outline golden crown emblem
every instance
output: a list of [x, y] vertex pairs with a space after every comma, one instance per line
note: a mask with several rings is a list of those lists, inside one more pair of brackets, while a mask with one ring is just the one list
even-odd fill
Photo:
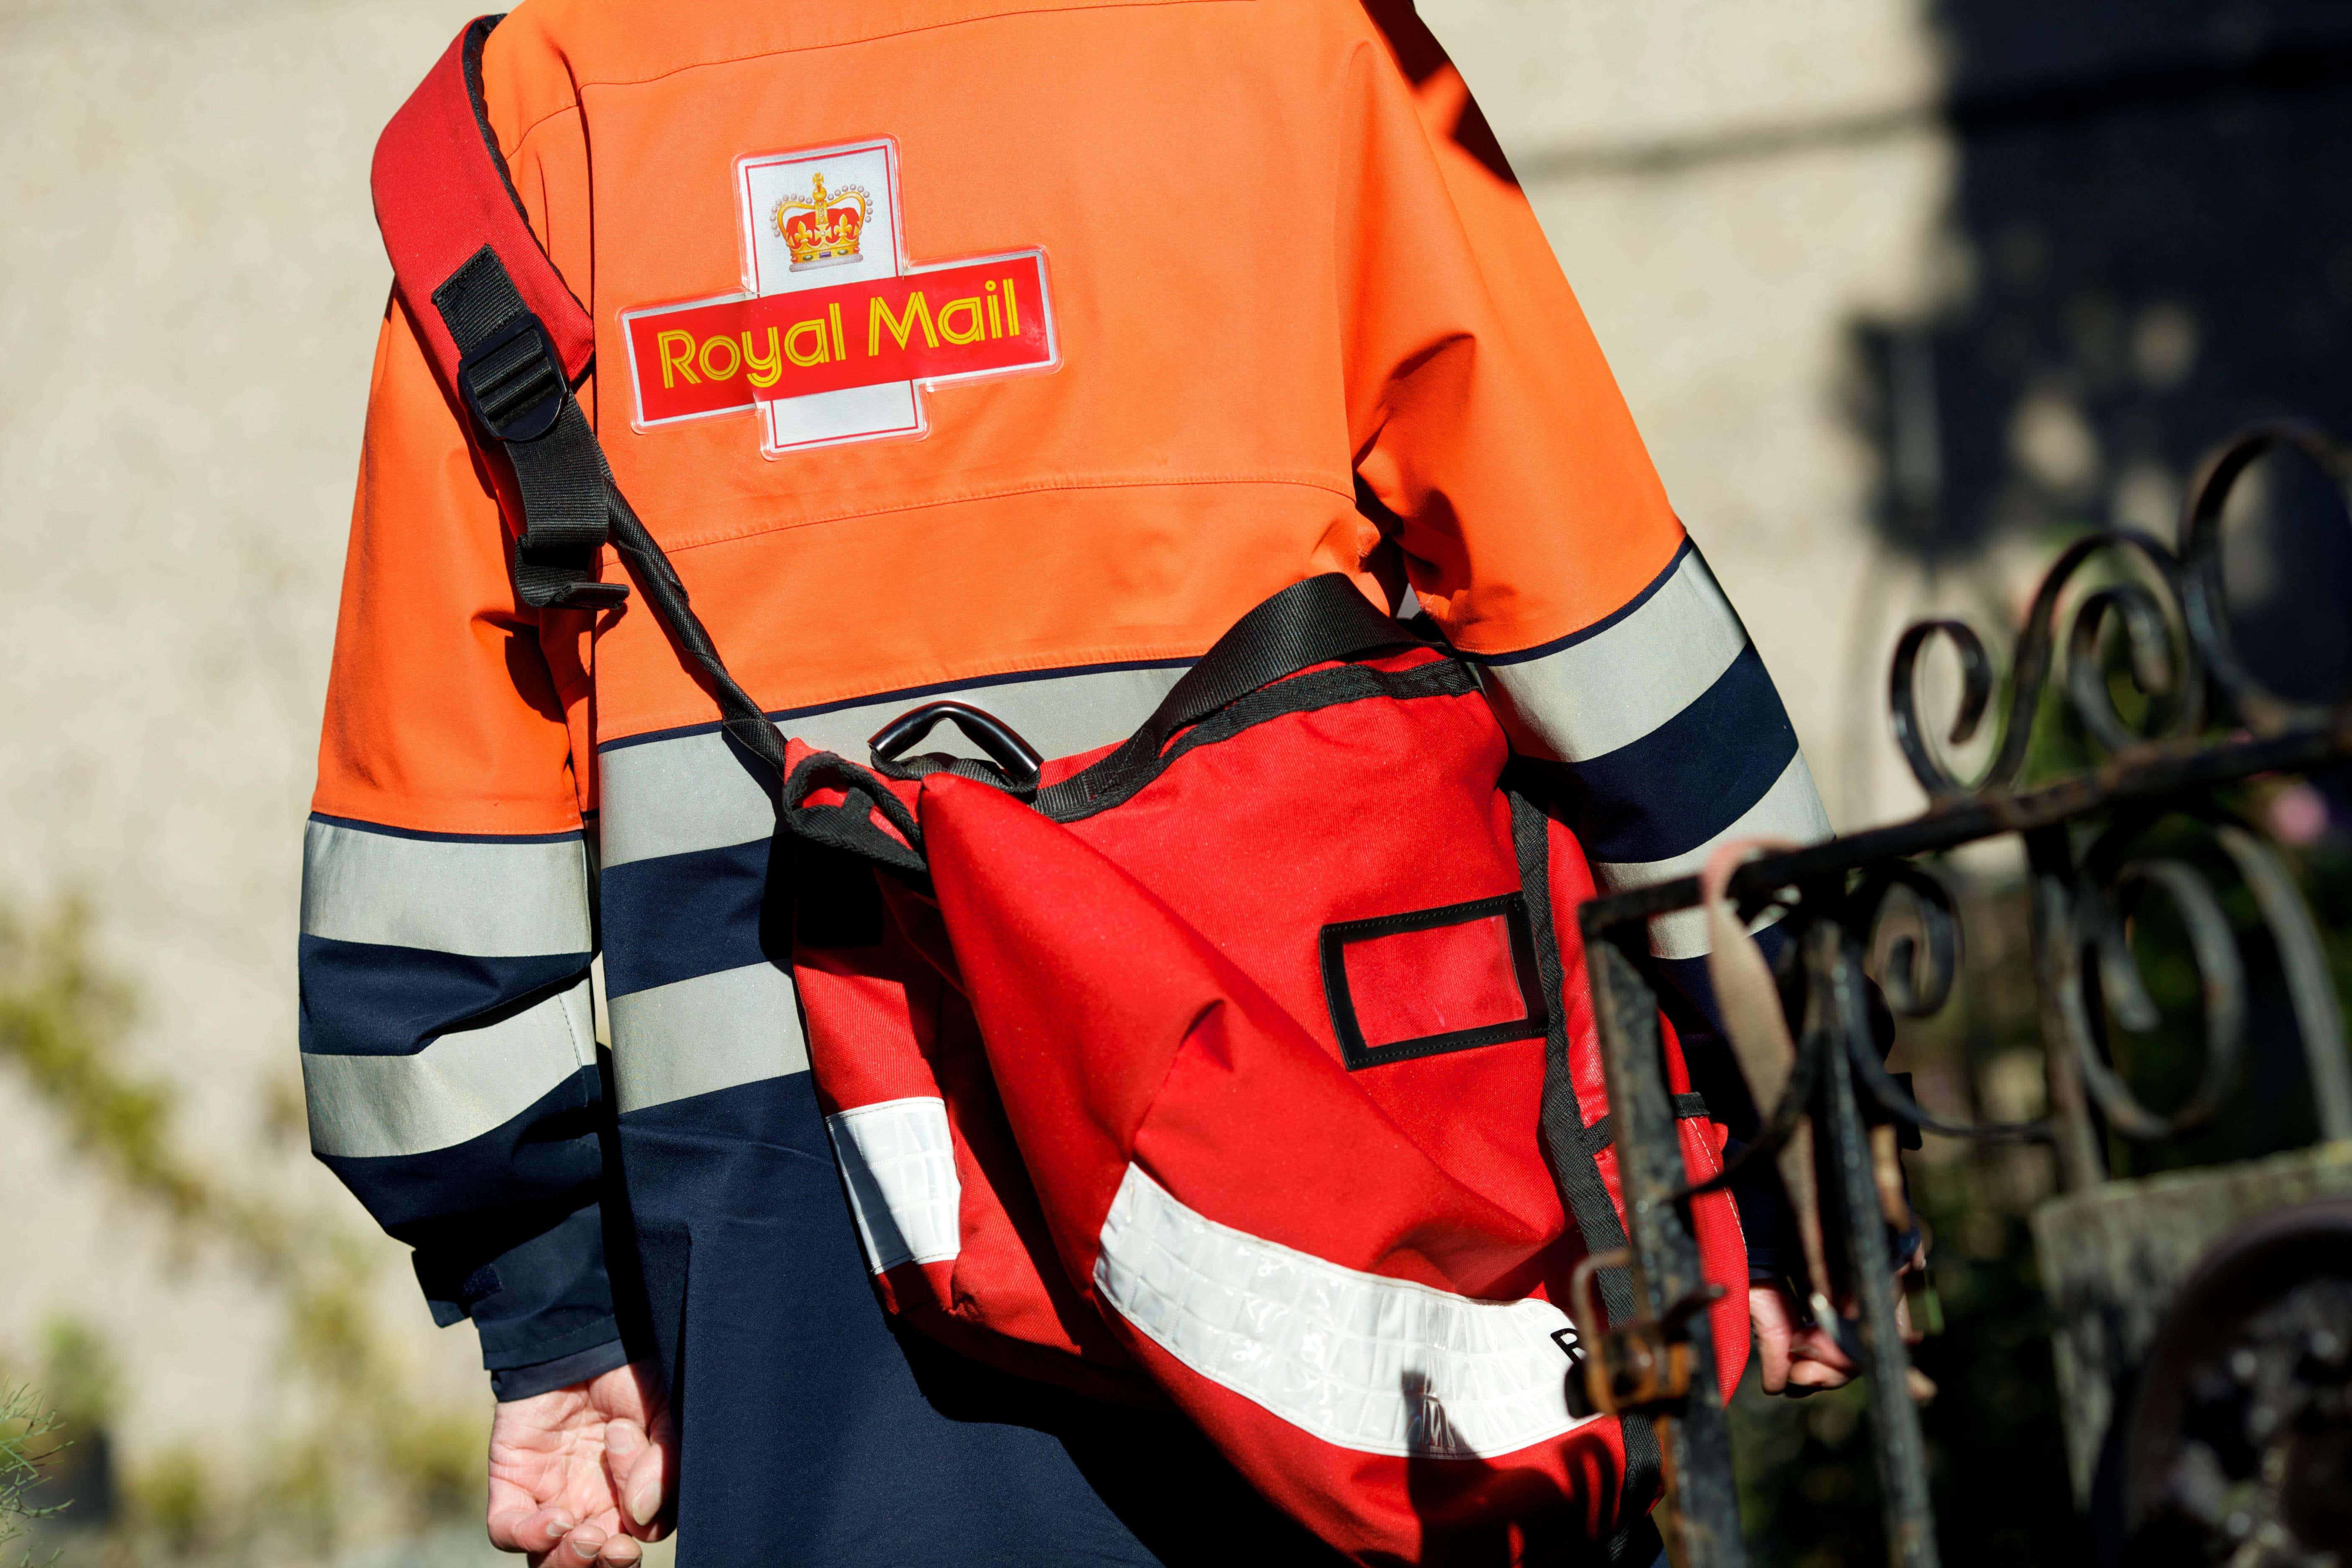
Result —
[[772, 218], [777, 233], [788, 243], [791, 272], [859, 260], [862, 232], [871, 216], [871, 197], [863, 186], [848, 185], [830, 194], [821, 172], [813, 176], [812, 189], [807, 195], [786, 197], [774, 207]]

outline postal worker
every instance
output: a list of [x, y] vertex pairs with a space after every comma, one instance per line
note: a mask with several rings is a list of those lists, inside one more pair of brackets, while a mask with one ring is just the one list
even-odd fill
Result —
[[[1771, 679], [1669, 502], [1568, 284], [1464, 82], [1404, 0], [901, 0], [881, 5], [530, 0], [490, 31], [478, 60], [483, 122], [533, 233], [595, 325], [595, 372], [576, 389], [615, 479], [660, 540], [742, 686], [790, 732], [845, 751], [920, 696], [964, 695], [1055, 757], [1118, 741], [1244, 611], [1309, 574], [1345, 573], [1383, 610], [1423, 617], [1477, 666], [1516, 751], [1558, 771], [1604, 889], [1685, 875], [1728, 837], [1820, 838], [1828, 824]], [[473, 1321], [494, 1391], [488, 1528], [497, 1545], [563, 1568], [624, 1563], [672, 1527], [691, 1565], [1314, 1563], [1334, 1556], [1258, 1499], [1181, 1419], [1023, 1383], [892, 1329], [875, 1302], [810, 1083], [790, 975], [761, 918], [774, 817], [766, 785], [640, 603], [552, 605], [519, 584], [511, 497], [432, 364], [426, 311], [395, 296], [377, 353], [305, 860], [300, 1034], [314, 1149], [414, 1257], [436, 1321]], [[1653, 946], [1716, 1113], [1753, 1118], [1734, 1076], [1706, 1061], [1705, 925], [1696, 911], [1658, 921]], [[1833, 1352], [1800, 1337], [1801, 1380], [1843, 1377]], [[754, 331], [733, 324], [744, 300], [800, 294]], [[1608, 1552], [1650, 1561], [1656, 1537], [1629, 1534]]]

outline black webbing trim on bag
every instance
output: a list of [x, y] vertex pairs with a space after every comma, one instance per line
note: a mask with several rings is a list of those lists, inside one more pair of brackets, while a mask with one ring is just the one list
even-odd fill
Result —
[[524, 529], [511, 553], [517, 590], [530, 607], [607, 608], [626, 597], [626, 584], [598, 582], [596, 551], [607, 539], [606, 471], [604, 458], [542, 324], [525, 304], [496, 251], [487, 243], [431, 294], [434, 303], [462, 355], [457, 387], [483, 438], [506, 451], [521, 496]]
[[[1590, 1254], [1626, 1247], [1629, 1240], [1591, 1153], [1572, 1078], [1563, 993], [1565, 973], [1553, 922], [1549, 871], [1549, 820], [1516, 779], [1507, 778], [1515, 846], [1525, 897], [1534, 917], [1537, 964], [1549, 1011], [1545, 1066], [1539, 1109], [1540, 1138], [1555, 1185]], [[1654, 1422], [1644, 1415], [1625, 1415], [1621, 1420], [1627, 1465], [1620, 1516], [1630, 1519], [1628, 1531], [1643, 1524], [1663, 1480]], [[1601, 1269], [1597, 1279], [1610, 1323], [1629, 1324], [1640, 1315], [1628, 1269]]]
[[[1601, 1119], [1584, 1129], [1580, 1135], [1587, 1156], [1597, 1156], [1598, 1152], [1613, 1144], [1613, 1115], [1603, 1115]], [[1708, 1118], [1709, 1111], [1703, 1096], [1695, 1091], [1673, 1095], [1671, 1100], [1674, 1116], [1678, 1120], [1696, 1120]]]
[[1178, 731], [1259, 688], [1315, 664], [1358, 657], [1377, 650], [1426, 643], [1402, 623], [1373, 606], [1348, 576], [1334, 572], [1302, 580], [1261, 603], [1228, 629], [1170, 692], [1130, 743], [1141, 743], [1157, 752]]
[[[1181, 753], [1167, 750], [1171, 736], [1240, 708], [1253, 693], [1315, 665], [1351, 659], [1391, 649], [1437, 646], [1372, 605], [1344, 574], [1324, 574], [1292, 584], [1255, 607], [1217, 640], [1128, 741], [1102, 761], [1038, 795], [1037, 809], [1056, 821], [1073, 821], [1126, 800]], [[1356, 700], [1357, 696], [1292, 693], [1283, 713]], [[1365, 690], [1360, 696], [1387, 695], [1385, 691]], [[1220, 724], [1221, 739], [1233, 729]]]
[[[808, 755], [786, 780], [779, 797], [781, 813], [793, 834], [916, 877], [928, 873], [919, 826], [910, 810], [870, 773], [830, 752]], [[840, 805], [812, 806], [805, 804], [812, 794], [826, 789], [841, 790], [846, 799]], [[879, 812], [906, 840], [903, 844], [872, 824], [873, 813]]]
[[1375, 699], [1398, 700], [1470, 695], [1479, 689], [1475, 677], [1457, 659], [1441, 658], [1393, 672], [1351, 664], [1282, 680], [1234, 700], [1189, 730], [1163, 752], [1130, 742], [1089, 767], [1035, 795], [1035, 809], [1055, 822], [1071, 823], [1121, 805], [1195, 748], [1224, 742], [1258, 724], [1290, 714]]

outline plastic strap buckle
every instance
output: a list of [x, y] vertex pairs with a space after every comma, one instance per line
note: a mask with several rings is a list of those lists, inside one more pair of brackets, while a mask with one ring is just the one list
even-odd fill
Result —
[[562, 412], [569, 385], [551, 340], [538, 317], [526, 309], [509, 318], [463, 354], [456, 376], [461, 395], [473, 417], [488, 437], [503, 444], [533, 441], [551, 430]]

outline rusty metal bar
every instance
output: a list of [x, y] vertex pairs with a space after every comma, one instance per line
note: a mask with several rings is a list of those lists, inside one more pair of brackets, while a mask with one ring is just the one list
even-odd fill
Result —
[[[1613, 1125], [1636, 1296], [1648, 1318], [1662, 1320], [1707, 1289], [1686, 1205], [1675, 1201], [1688, 1181], [1663, 1067], [1656, 1001], [1633, 956], [1613, 940], [1588, 941], [1587, 955]], [[1664, 1515], [1681, 1568], [1745, 1568], [1747, 1560], [1726, 1415], [1721, 1406], [1711, 1332], [1703, 1310], [1693, 1319], [1687, 1343], [1690, 1392], [1675, 1413], [1658, 1422], [1673, 1496]], [[1645, 954], [1646, 932], [1636, 925], [1629, 933]]]

